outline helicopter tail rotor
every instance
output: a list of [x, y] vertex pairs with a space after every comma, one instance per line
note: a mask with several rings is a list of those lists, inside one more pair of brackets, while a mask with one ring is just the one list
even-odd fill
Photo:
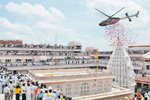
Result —
[[130, 22], [132, 21], [130, 17], [130, 15], [129, 17], [127, 12], [126, 14], [125, 14], [127, 18], [128, 18]]
[[139, 10], [136, 14], [136, 16], [137, 18], [139, 14]]

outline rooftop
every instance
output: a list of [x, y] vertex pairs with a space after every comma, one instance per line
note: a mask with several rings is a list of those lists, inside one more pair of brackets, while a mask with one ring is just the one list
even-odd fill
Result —
[[95, 72], [95, 70], [87, 68], [83, 68], [85, 69], [59, 69], [43, 70], [29, 70], [28, 74], [30, 78], [34, 79], [32, 80], [37, 80], [41, 83], [51, 83], [69, 81], [73, 81], [88, 80], [98, 79], [103, 78], [101, 79], [108, 78], [113, 78], [112, 74], [107, 70], [103, 70], [98, 72]]
[[87, 47], [86, 46], [85, 51], [95, 51], [100, 50], [96, 47]]
[[143, 83], [150, 83], [150, 82], [149, 79], [150, 81], [150, 76], [143, 76], [145, 77], [141, 76], [135, 76], [135, 81]]
[[144, 60], [150, 60], [150, 52], [146, 53], [145, 55], [143, 55], [141, 59]]
[[140, 45], [132, 45], [128, 46], [129, 48], [136, 47], [150, 47], [150, 44], [142, 44]]
[[71, 47], [72, 46], [82, 46], [81, 42], [74, 41], [70, 41], [72, 42], [69, 42], [67, 46]]

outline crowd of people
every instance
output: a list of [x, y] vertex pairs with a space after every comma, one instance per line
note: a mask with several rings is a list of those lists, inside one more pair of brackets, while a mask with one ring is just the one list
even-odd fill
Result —
[[136, 92], [135, 95], [135, 99], [138, 100], [150, 100], [150, 91], [146, 91], [145, 93]]
[[143, 66], [143, 61], [139, 60], [132, 60], [132, 65], [137, 66]]
[[4, 94], [4, 98], [6, 98], [3, 100], [12, 100], [16, 99], [17, 100], [70, 100], [72, 99], [67, 99], [67, 97], [63, 94], [61, 90], [59, 89], [56, 90], [49, 86], [48, 88], [45, 84], [41, 84], [37, 82], [35, 82], [32, 80], [27, 76], [23, 74], [19, 73], [14, 73], [8, 72], [6, 68], [1, 67], [0, 81], [0, 85], [1, 93]]
[[[29, 62], [2, 62], [1, 61], [0, 66], [5, 67], [3, 66], [9, 67], [14, 66], [12, 67], [17, 66], [19, 67], [24, 66], [38, 66], [47, 65], [51, 66], [58, 65], [64, 65], [79, 64], [95, 64], [97, 61], [95, 59], [91, 59], [89, 60], [61, 60], [59, 61], [55, 60], [47, 61], [43, 61]], [[107, 64], [108, 62], [108, 60], [105, 60], [102, 59], [98, 60], [98, 63], [103, 64]]]
[[84, 52], [76, 53], [69, 53], [61, 52], [57, 52], [43, 51], [44, 52], [38, 51], [26, 51], [22, 52], [18, 51], [2, 51], [1, 50], [0, 55], [6, 56], [7, 55], [11, 56], [9, 55], [16, 55], [20, 56], [18, 55], [28, 56], [32, 55], [33, 56], [87, 56], [93, 53]]
[[[24, 44], [22, 43], [22, 41], [13, 41], [13, 42], [12, 41], [8, 41], [7, 43], [4, 43], [2, 42], [0, 43], [0, 47], [11, 47], [11, 48], [50, 48], [50, 49], [71, 49], [70, 47], [67, 46], [63, 46], [63, 45], [50, 45], [50, 44], [26, 44], [26, 43]], [[16, 42], [16, 43], [13, 43]], [[11, 42], [12, 42], [12, 43]]]
[[123, 100], [150, 100], [150, 90], [148, 93], [148, 91], [144, 93], [136, 92], [133, 98], [131, 97], [132, 98], [125, 97], [125, 99]]

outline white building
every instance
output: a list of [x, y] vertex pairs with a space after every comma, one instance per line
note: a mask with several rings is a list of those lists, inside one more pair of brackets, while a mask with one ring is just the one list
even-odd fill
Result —
[[135, 83], [135, 76], [132, 63], [131, 64], [131, 60], [128, 54], [121, 41], [118, 38], [118, 42], [113, 53], [110, 58], [107, 68], [110, 70], [115, 77], [115, 80], [114, 80], [117, 86], [120, 86], [125, 88], [129, 88], [134, 91]]

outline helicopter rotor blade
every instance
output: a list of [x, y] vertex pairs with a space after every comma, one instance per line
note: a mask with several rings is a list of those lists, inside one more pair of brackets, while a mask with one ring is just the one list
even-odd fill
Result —
[[96, 8], [95, 9], [104, 15], [108, 17], [111, 17], [109, 16]]
[[124, 7], [118, 11], [111, 16], [110, 17], [110, 18], [117, 14], [118, 13], [126, 7]]

